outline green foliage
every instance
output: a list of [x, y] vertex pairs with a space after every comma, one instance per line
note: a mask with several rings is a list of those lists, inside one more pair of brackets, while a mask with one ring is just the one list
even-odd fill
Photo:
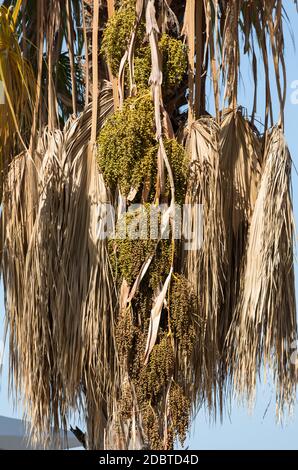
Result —
[[[187, 280], [181, 275], [175, 274], [169, 299], [170, 311], [171, 333], [168, 333], [167, 325], [161, 325], [157, 341], [149, 357], [148, 363], [144, 364], [144, 354], [147, 336], [148, 324], [144, 325], [144, 316], [150, 317], [150, 309], [141, 313], [142, 318], [138, 321], [139, 314], [138, 303], [134, 303], [133, 309], [128, 309], [120, 315], [116, 329], [116, 338], [120, 354], [127, 363], [130, 379], [133, 383], [142, 416], [144, 428], [151, 449], [161, 449], [163, 444], [161, 432], [158, 423], [158, 411], [166, 391], [170, 385], [168, 426], [168, 438], [167, 447], [171, 448], [177, 436], [181, 443], [184, 442], [189, 425], [189, 420], [191, 405], [182, 388], [179, 384], [179, 375], [175, 369], [177, 351], [188, 354], [191, 350], [195, 337], [193, 314], [192, 310], [194, 298]], [[121, 415], [128, 417], [131, 404], [131, 394], [129, 386], [123, 388], [120, 403]], [[141, 305], [145, 305], [145, 299], [152, 303], [152, 291], [146, 282], [137, 297], [142, 297]], [[173, 349], [176, 343], [177, 348]]]
[[[170, 139], [165, 142], [165, 146], [167, 155], [172, 169], [174, 179], [175, 187], [175, 191], [176, 203], [180, 204], [182, 205], [185, 201], [188, 168], [187, 159], [186, 153], [184, 147], [178, 143], [176, 139]], [[168, 180], [166, 187], [169, 194], [170, 192], [170, 185]]]
[[[129, 285], [133, 284], [143, 264], [151, 254], [155, 254], [146, 276], [146, 280], [148, 287], [154, 290], [165, 278], [170, 269], [172, 252], [171, 244], [168, 239], [159, 241], [157, 246], [157, 240], [150, 238], [150, 205], [145, 205], [145, 211], [143, 206], [139, 209], [124, 215], [123, 224], [126, 228], [126, 233], [128, 236], [109, 241], [109, 250], [111, 263], [115, 278], [126, 279]], [[135, 230], [140, 231], [141, 229], [142, 238], [132, 238]], [[145, 218], [146, 221], [143, 227], [139, 225], [140, 218]]]
[[160, 241], [157, 247], [155, 256], [152, 262], [149, 270], [149, 274], [150, 278], [148, 281], [148, 285], [154, 290], [163, 283], [170, 269], [172, 256], [172, 246], [170, 240], [166, 239]]
[[151, 46], [147, 45], [140, 48], [136, 53], [134, 60], [134, 67], [135, 81], [137, 85], [138, 89], [148, 89], [149, 83], [149, 79], [151, 71], [151, 54], [150, 47]]
[[163, 34], [159, 42], [160, 49], [163, 57], [163, 69], [165, 88], [175, 88], [181, 81], [187, 69], [187, 49], [185, 45], [181, 41], [171, 37], [167, 34]]
[[190, 283], [183, 275], [175, 274], [173, 277], [172, 289], [171, 290], [170, 309], [171, 327], [175, 338], [181, 351], [187, 354], [190, 354], [192, 350], [195, 338], [195, 320], [194, 316], [195, 306], [195, 296], [192, 291]]
[[[154, 198], [157, 170], [157, 158], [158, 146], [155, 139], [154, 124], [154, 109], [149, 93], [133, 98], [127, 99], [122, 109], [109, 117], [99, 136], [98, 143], [98, 154], [99, 162], [106, 184], [112, 188], [118, 184], [123, 195], [127, 196], [131, 188], [139, 189], [143, 183], [149, 186], [148, 200], [152, 202]], [[184, 148], [174, 139], [167, 139], [165, 143], [166, 152], [173, 171], [176, 194], [176, 203], [183, 204], [186, 190], [186, 177], [187, 173], [186, 154]], [[166, 196], [170, 196], [170, 186], [168, 176], [166, 176]]]
[[[166, 139], [164, 142], [166, 153], [170, 163], [173, 174], [175, 186], [175, 193], [176, 203], [183, 204], [185, 199], [188, 167], [187, 162], [187, 156], [184, 147], [178, 143], [176, 139]], [[148, 150], [148, 154], [146, 157], [146, 162], [151, 162], [151, 169], [157, 159], [158, 146], [156, 145]], [[167, 174], [165, 184], [165, 196], [170, 196], [170, 184], [169, 179]], [[156, 171], [156, 165], [154, 168]], [[152, 169], [151, 174], [152, 176]]]
[[189, 420], [191, 405], [190, 401], [185, 395], [181, 387], [177, 384], [173, 383], [171, 387], [170, 394], [169, 406], [170, 410], [171, 424], [172, 431], [174, 436], [172, 437], [178, 436], [181, 444], [183, 446], [189, 426]]
[[142, 408], [142, 417], [143, 425], [146, 437], [148, 441], [149, 446], [151, 450], [159, 450], [163, 449], [163, 444], [160, 433], [158, 416], [149, 402]]
[[[136, 20], [135, 4], [135, 0], [120, 1], [120, 7], [108, 21], [103, 34], [102, 45], [101, 49], [109, 64], [114, 77], [118, 75], [121, 60], [128, 46], [130, 37]], [[181, 82], [187, 70], [187, 49], [181, 40], [172, 37], [167, 34], [163, 34], [159, 41], [159, 46], [162, 57], [163, 69], [163, 87], [165, 92], [173, 91]], [[135, 75], [135, 80], [139, 90], [147, 89], [151, 70], [151, 53], [149, 45], [142, 45], [145, 34], [145, 27], [142, 20], [137, 29], [136, 34], [135, 57], [134, 61]]]
[[102, 51], [106, 58], [111, 68], [113, 75], [117, 77], [121, 60], [127, 48], [129, 40], [136, 18], [135, 5], [135, 1], [131, 0], [121, 1], [120, 7], [109, 20], [104, 31], [102, 43]]
[[123, 194], [127, 195], [131, 187], [138, 186], [140, 180], [148, 170], [149, 162], [144, 162], [144, 157], [148, 151], [155, 144], [154, 123], [154, 110], [150, 95], [146, 95], [140, 96], [126, 100], [122, 110], [118, 111], [108, 119], [99, 136], [98, 142], [99, 154], [99, 163], [102, 170], [106, 184], [113, 188], [118, 183]]
[[114, 272], [116, 271], [120, 277], [126, 279], [129, 285], [132, 285], [138, 274], [144, 261], [145, 261], [147, 257], [154, 248], [154, 242], [150, 240], [143, 240], [139, 239], [133, 240], [127, 238], [109, 242], [113, 245], [114, 253], [112, 257], [112, 263], [114, 268]]
[[168, 384], [174, 371], [174, 353], [170, 338], [167, 333], [163, 333], [158, 344], [155, 345], [150, 355], [148, 364], [143, 366], [136, 380], [137, 390], [139, 400], [142, 402], [158, 400], [159, 395], [164, 391]]
[[[151, 255], [154, 251], [156, 242], [149, 237], [149, 218], [150, 214], [143, 205], [141, 208], [123, 215], [119, 225], [125, 230], [125, 237], [109, 241], [109, 248], [112, 267], [115, 277], [122, 281], [123, 277], [127, 281], [129, 285], [132, 285], [140, 271], [142, 265], [149, 255]], [[141, 236], [134, 238], [133, 237], [136, 230], [141, 232]], [[140, 219], [145, 221], [145, 225], [140, 225]]]
[[122, 419], [127, 420], [131, 418], [132, 400], [133, 400], [130, 385], [128, 381], [123, 384], [121, 394], [121, 398], [119, 401], [120, 414]]
[[131, 310], [128, 308], [122, 312], [121, 312], [117, 323], [115, 333], [117, 346], [118, 346], [119, 355], [122, 360], [126, 360], [129, 354], [132, 349], [134, 340], [135, 332], [135, 328], [133, 324], [133, 318]]
[[[162, 57], [163, 83], [164, 92], [173, 91], [181, 82], [187, 70], [187, 49], [181, 40], [173, 38], [167, 34], [163, 34], [159, 42], [159, 46]], [[143, 46], [136, 51], [135, 64], [135, 81], [140, 90], [148, 88], [148, 84], [151, 71], [151, 57], [150, 46]]]

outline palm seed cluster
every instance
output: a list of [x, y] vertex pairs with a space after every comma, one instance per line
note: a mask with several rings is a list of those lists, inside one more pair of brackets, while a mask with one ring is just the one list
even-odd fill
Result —
[[[187, 51], [185, 45], [178, 39], [172, 37], [168, 34], [164, 33], [159, 41], [159, 49], [161, 54], [163, 78], [163, 90], [166, 95], [174, 91], [183, 78], [187, 68]], [[148, 88], [148, 86], [151, 70], [151, 54], [150, 47], [147, 45], [139, 48], [135, 58], [135, 80], [138, 87], [142, 89]]]
[[[157, 156], [158, 148], [156, 144], [154, 124], [154, 109], [149, 90], [143, 94], [126, 100], [122, 109], [115, 112], [108, 120], [100, 133], [98, 141], [99, 155], [99, 163], [106, 182], [110, 188], [114, 188], [118, 185], [123, 195], [127, 196], [131, 188], [139, 191], [139, 197], [133, 202], [154, 202], [157, 169]], [[173, 170], [176, 192], [176, 202], [181, 203], [184, 199], [186, 188], [186, 157], [184, 148], [174, 139], [165, 139], [165, 146], [169, 160]], [[165, 198], [170, 192], [169, 180], [167, 176], [165, 184]], [[144, 201], [144, 192], [146, 196]]]
[[[114, 279], [119, 288], [124, 279], [131, 288], [144, 262], [154, 253], [153, 259], [136, 295], [128, 306], [118, 314], [116, 329], [116, 341], [121, 362], [130, 379], [124, 383], [119, 403], [121, 419], [130, 418], [132, 398], [129, 381], [133, 384], [141, 413], [143, 427], [151, 449], [171, 448], [176, 437], [184, 441], [189, 424], [190, 404], [184, 393], [183, 372], [175, 369], [175, 354], [190, 355], [194, 338], [193, 296], [189, 283], [184, 276], [175, 274], [167, 300], [163, 308], [157, 341], [145, 365], [144, 358], [152, 301], [158, 294], [169, 272], [173, 260], [177, 255], [171, 240], [153, 240], [145, 237], [133, 239], [127, 237], [108, 241], [109, 253]], [[133, 202], [148, 205], [156, 202], [157, 164], [158, 148], [154, 123], [154, 107], [149, 86], [151, 67], [151, 54], [148, 39], [145, 34], [144, 23], [142, 19], [137, 31], [134, 63], [136, 94], [127, 97], [121, 109], [117, 110], [106, 122], [98, 137], [98, 162], [108, 187], [120, 190], [122, 195], [127, 197], [133, 189], [136, 195]], [[135, 21], [135, 1], [122, 1], [114, 16], [109, 20], [103, 35], [102, 50], [114, 74], [117, 75], [121, 59], [127, 48], [131, 30]], [[168, 34], [162, 34], [159, 43], [163, 75], [163, 93], [165, 97], [174, 92], [185, 74], [187, 67], [187, 50], [182, 41]], [[185, 149], [175, 140], [164, 135], [164, 141], [166, 152], [174, 175], [176, 203], [182, 203], [185, 197], [187, 174], [187, 163]], [[170, 390], [167, 442], [163, 442], [163, 434], [159, 418], [164, 405], [165, 390]], [[140, 212], [136, 211], [124, 215], [127, 231], [130, 223], [134, 223]], [[170, 180], [166, 173], [163, 201], [170, 201]], [[149, 222], [145, 230], [149, 236], [150, 228]], [[128, 88], [127, 77], [124, 85]]]
[[117, 76], [121, 60], [127, 48], [130, 35], [134, 25], [136, 16], [135, 9], [135, 0], [122, 0], [116, 13], [111, 17], [106, 26], [103, 37], [102, 44], [102, 51], [107, 59], [112, 71], [113, 75]]

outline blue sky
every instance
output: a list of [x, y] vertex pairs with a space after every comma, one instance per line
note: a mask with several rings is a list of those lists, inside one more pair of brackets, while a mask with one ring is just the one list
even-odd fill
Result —
[[[236, 402], [232, 401], [229, 412], [225, 417], [223, 423], [210, 424], [209, 419], [204, 410], [200, 411], [192, 427], [189, 439], [186, 444], [191, 449], [298, 449], [298, 405], [294, 411], [294, 415], [281, 426], [275, 423], [275, 396], [272, 384], [269, 379], [266, 384], [262, 379], [258, 389], [256, 405], [250, 414], [245, 407], [238, 406]], [[287, 69], [287, 81], [288, 91], [285, 115], [285, 122], [286, 136], [294, 164], [298, 169], [298, 104], [291, 103], [291, 84], [298, 79], [298, 53], [293, 46], [287, 26], [285, 26], [286, 45], [285, 54]], [[7, 395], [8, 378], [7, 351], [5, 351], [0, 393], [0, 415], [12, 417], [21, 417], [20, 411], [14, 410], [12, 404]], [[253, 91], [253, 84], [251, 74], [243, 63], [239, 102], [244, 106], [247, 106], [250, 114]], [[298, 14], [291, 0], [284, 1], [294, 34], [298, 32]], [[298, 227], [298, 178], [297, 173], [293, 167], [293, 196], [296, 223]], [[0, 292], [0, 340], [3, 336], [3, 319], [4, 315], [3, 298], [3, 290], [1, 285]], [[261, 117], [263, 108], [264, 95], [260, 90], [259, 101]], [[278, 103], [276, 92], [273, 96], [274, 102]], [[298, 274], [296, 262], [296, 293]], [[296, 34], [297, 49], [298, 47], [298, 34]], [[258, 80], [262, 82], [261, 75]]]

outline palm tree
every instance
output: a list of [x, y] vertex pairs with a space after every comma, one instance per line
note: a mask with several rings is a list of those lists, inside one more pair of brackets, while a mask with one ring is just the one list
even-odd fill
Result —
[[[234, 392], [251, 402], [260, 370], [269, 367], [274, 374], [278, 414], [296, 401], [297, 370], [290, 360], [290, 346], [297, 334], [293, 263], [293, 218], [291, 196], [291, 158], [283, 135], [286, 88], [283, 25], [287, 18], [282, 0], [186, 0], [182, 1], [160, 0], [19, 0], [2, 2], [0, 17], [0, 78], [4, 86], [5, 103], [1, 107], [0, 142], [2, 172], [1, 255], [10, 356], [11, 391], [24, 399], [25, 414], [31, 423], [30, 434], [32, 441], [50, 442], [51, 433], [70, 426], [73, 413], [79, 412], [86, 421], [86, 435], [80, 434], [88, 449], [171, 449], [178, 437], [183, 444], [190, 422], [200, 406], [207, 405], [211, 416], [222, 415], [226, 402]], [[99, 237], [105, 221], [107, 202], [116, 212], [115, 227], [124, 222], [127, 230], [138, 225], [140, 211], [132, 204], [142, 204], [142, 215], [162, 203], [169, 207], [169, 239], [161, 230], [155, 238]], [[200, 248], [189, 251], [186, 239], [176, 237], [175, 204], [191, 207], [186, 221], [197, 234], [202, 223], [203, 239]], [[238, 86], [243, 54], [249, 59], [254, 80], [253, 110], [245, 111], [238, 103]], [[264, 73], [265, 99], [262, 127], [256, 119], [259, 86], [258, 75]], [[279, 99], [279, 116], [274, 116], [271, 95], [275, 85]], [[120, 214], [123, 201], [132, 206], [129, 214]], [[198, 215], [197, 206], [203, 207], [203, 221]], [[272, 85], [272, 71], [277, 83]]]

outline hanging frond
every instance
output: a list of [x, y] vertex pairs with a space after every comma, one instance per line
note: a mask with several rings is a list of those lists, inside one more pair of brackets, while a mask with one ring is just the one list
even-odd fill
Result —
[[241, 270], [247, 239], [248, 230], [258, 192], [258, 188], [261, 172], [261, 144], [257, 136], [246, 119], [242, 115], [240, 110], [236, 112], [229, 110], [223, 113], [220, 135], [221, 156], [220, 167], [222, 179], [222, 197], [224, 197], [224, 205], [223, 212], [227, 259], [226, 269], [224, 275], [225, 280], [223, 293], [224, 301], [220, 333], [220, 348], [222, 348], [233, 316], [239, 293], [241, 274]]
[[[106, 198], [102, 177], [98, 174], [96, 161], [88, 151], [88, 145], [91, 133], [91, 106], [78, 118], [69, 119], [62, 131], [51, 132], [46, 128], [38, 141], [36, 152], [32, 155], [23, 152], [11, 165], [7, 184], [9, 189], [4, 200], [2, 216], [3, 276], [6, 295], [6, 310], [9, 327], [10, 361], [11, 373], [18, 392], [25, 400], [26, 415], [30, 421], [30, 430], [33, 441], [41, 440], [46, 444], [53, 425], [54, 432], [58, 432], [60, 425], [66, 430], [68, 414], [78, 408], [80, 399], [84, 394], [87, 403], [94, 401], [102, 416], [113, 397], [113, 384], [115, 379], [113, 335], [113, 305], [114, 295], [105, 243], [98, 236], [100, 209]], [[102, 89], [99, 99], [100, 112], [97, 123], [97, 133], [112, 108], [111, 87]], [[88, 444], [91, 448], [98, 444], [98, 434], [88, 434]]]
[[[192, 125], [188, 146], [190, 157], [190, 172], [186, 202], [192, 212], [185, 223], [189, 224], [194, 237], [198, 238], [202, 232], [202, 246], [198, 245], [189, 251], [184, 251], [185, 265], [184, 269], [187, 277], [193, 287], [197, 299], [198, 325], [198, 331], [201, 335], [195, 345], [194, 360], [195, 393], [202, 393], [206, 398], [211, 412], [216, 411], [216, 400], [217, 378], [217, 367], [220, 357], [220, 353], [218, 349], [218, 330], [221, 330], [220, 323], [224, 319], [220, 317], [220, 311], [223, 301], [223, 280], [225, 260], [225, 238], [223, 216], [222, 183], [220, 169], [220, 162], [221, 156], [219, 139], [220, 131], [219, 127], [213, 118], [203, 117]], [[197, 211], [200, 203], [202, 212]]]
[[256, 380], [261, 368], [269, 366], [272, 370], [276, 384], [278, 413], [282, 413], [284, 406], [294, 404], [297, 379], [297, 373], [290, 359], [291, 354], [290, 349], [297, 330], [295, 296], [293, 257], [293, 248], [294, 226], [290, 182], [291, 160], [281, 129], [276, 127], [271, 130], [265, 154], [261, 182], [252, 217], [247, 245], [245, 265], [242, 274], [242, 286], [236, 315], [229, 332], [229, 346], [230, 350], [229, 363], [234, 374], [235, 388], [241, 394], [246, 393], [250, 399], [255, 391]]

